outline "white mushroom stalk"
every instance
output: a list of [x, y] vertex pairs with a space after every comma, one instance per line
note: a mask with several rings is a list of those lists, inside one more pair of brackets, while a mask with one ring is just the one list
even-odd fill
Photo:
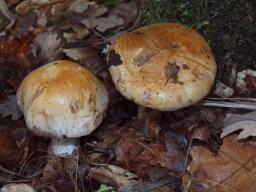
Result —
[[28, 74], [22, 82], [17, 93], [17, 102], [24, 116], [27, 126], [34, 135], [49, 137], [53, 139], [49, 147], [49, 152], [59, 156], [70, 155], [79, 145], [79, 137], [88, 135], [98, 127], [104, 118], [108, 103], [108, 94], [105, 87], [91, 72], [79, 65], [68, 61], [56, 61], [45, 65]]
[[72, 154], [75, 150], [79, 150], [79, 139], [77, 138], [60, 138], [62, 139], [56, 138], [52, 138], [49, 146], [48, 151], [50, 154], [53, 154], [57, 156], [65, 156], [72, 155]]

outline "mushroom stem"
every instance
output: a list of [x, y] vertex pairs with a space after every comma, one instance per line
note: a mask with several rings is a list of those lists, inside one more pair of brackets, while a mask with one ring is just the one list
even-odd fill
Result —
[[161, 111], [145, 107], [146, 106], [138, 105], [137, 118], [140, 119], [151, 119], [156, 121], [161, 120], [162, 115]]
[[146, 107], [141, 105], [138, 105], [137, 118], [139, 119], [143, 119], [145, 116]]
[[52, 138], [51, 142], [48, 149], [49, 153], [53, 154], [57, 156], [62, 156], [62, 157], [70, 155], [72, 155], [72, 153], [74, 150], [79, 148], [79, 139], [77, 138]]

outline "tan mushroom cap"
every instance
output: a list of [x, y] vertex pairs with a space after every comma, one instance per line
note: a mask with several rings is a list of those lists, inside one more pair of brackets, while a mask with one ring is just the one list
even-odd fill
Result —
[[108, 94], [105, 87], [91, 72], [79, 65], [68, 61], [60, 60], [44, 65], [28, 74], [22, 82], [17, 93], [17, 101], [20, 108], [23, 111], [26, 123], [29, 129], [36, 135], [43, 136], [61, 138], [63, 137], [74, 138], [90, 134], [102, 121], [108, 104]]
[[216, 71], [216, 64], [212, 52], [204, 38], [197, 32], [190, 28], [179, 24], [169, 23], [165, 24], [155, 24], [150, 26], [146, 26], [125, 34], [121, 36], [113, 42], [108, 59], [110, 66], [109, 70], [115, 85], [122, 95], [140, 105], [164, 111], [173, 111], [193, 104], [197, 102], [207, 95], [214, 82]]

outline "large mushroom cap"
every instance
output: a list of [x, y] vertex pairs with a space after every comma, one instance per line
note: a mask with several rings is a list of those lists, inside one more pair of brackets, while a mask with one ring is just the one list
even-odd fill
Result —
[[106, 89], [102, 83], [90, 72], [86, 69], [79, 65], [71, 62], [62, 60], [63, 61], [56, 61], [45, 65], [35, 70], [26, 76], [19, 88], [17, 94], [17, 99], [19, 107], [23, 111], [26, 123], [29, 128], [35, 135], [61, 138], [63, 137], [74, 138], [90, 134], [102, 121], [108, 104], [108, 94]]
[[188, 106], [197, 102], [207, 95], [214, 82], [216, 71], [216, 64], [212, 52], [204, 38], [197, 32], [185, 26], [178, 24], [168, 23], [170, 24], [157, 24], [140, 28], [134, 31], [124, 34], [113, 42], [108, 58], [109, 65], [111, 65], [109, 69], [116, 88], [127, 98], [132, 100], [136, 103], [148, 107], [165, 111], [171, 111]]

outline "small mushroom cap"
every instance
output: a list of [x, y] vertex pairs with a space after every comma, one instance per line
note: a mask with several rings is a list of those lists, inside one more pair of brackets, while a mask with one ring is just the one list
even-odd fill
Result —
[[36, 192], [32, 187], [26, 184], [22, 183], [11, 183], [13, 184], [8, 184], [4, 186], [0, 189], [0, 192]]
[[216, 71], [216, 64], [212, 52], [204, 38], [197, 32], [190, 28], [179, 24], [168, 23], [166, 24], [156, 24], [140, 28], [134, 31], [126, 33], [115, 40], [112, 44], [110, 52], [108, 56], [108, 62], [110, 66], [109, 70], [116, 88], [120, 91], [122, 95], [140, 105], [164, 111], [173, 111], [193, 104], [197, 102], [207, 95], [214, 82]]
[[91, 72], [79, 65], [69, 61], [60, 60], [44, 65], [28, 74], [22, 82], [17, 93], [17, 102], [24, 115], [27, 126], [34, 134], [41, 136], [61, 138], [65, 137], [72, 138], [80, 137], [90, 134], [103, 120], [108, 103], [108, 94], [105, 87]]

